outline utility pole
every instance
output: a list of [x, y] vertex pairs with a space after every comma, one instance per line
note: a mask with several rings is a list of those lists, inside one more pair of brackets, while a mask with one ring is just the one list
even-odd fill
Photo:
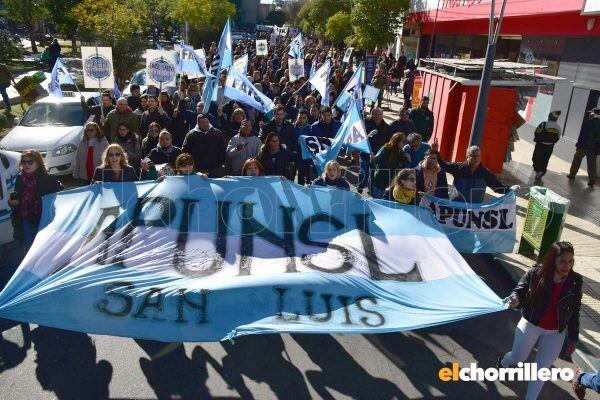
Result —
[[488, 42], [485, 61], [484, 68], [482, 73], [474, 119], [472, 127], [470, 144], [479, 146], [482, 140], [484, 129], [486, 116], [493, 69], [493, 65], [496, 51], [496, 47], [504, 14], [505, 6], [507, 0], [502, 0], [501, 10], [498, 18], [495, 17], [495, 0], [491, 0], [491, 6], [489, 23]]

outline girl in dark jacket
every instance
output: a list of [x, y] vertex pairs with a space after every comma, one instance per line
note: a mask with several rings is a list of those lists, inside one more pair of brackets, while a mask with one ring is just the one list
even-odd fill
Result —
[[420, 202], [420, 197], [416, 189], [416, 178], [414, 169], [406, 168], [398, 172], [389, 188], [384, 192], [383, 199], [391, 201], [395, 201], [402, 204], [418, 206]]
[[148, 131], [148, 135], [143, 139], [142, 144], [142, 150], [141, 155], [144, 159], [150, 152], [153, 149], [158, 145], [158, 141], [159, 135], [162, 129], [159, 123], [154, 122], [149, 125]]
[[331, 187], [346, 190], [350, 190], [350, 186], [348, 182], [345, 178], [341, 176], [341, 169], [339, 164], [335, 161], [328, 161], [325, 165], [323, 174], [312, 183], [313, 186]]
[[15, 194], [11, 195], [10, 199], [7, 203], [14, 209], [12, 214], [15, 240], [20, 240], [26, 254], [29, 249], [38, 231], [40, 221], [42, 212], [42, 196], [60, 191], [63, 189], [62, 185], [55, 176], [49, 175], [41, 155], [37, 150], [26, 150], [21, 155], [20, 166], [20, 170], [15, 183]]
[[93, 183], [106, 182], [129, 182], [138, 180], [134, 168], [129, 165], [127, 155], [122, 147], [118, 144], [110, 144], [104, 152], [103, 163], [100, 167], [96, 168], [93, 179], [92, 178]]
[[270, 133], [266, 137], [257, 158], [264, 168], [264, 175], [267, 176], [272, 175], [283, 176], [288, 179], [292, 179], [290, 171], [293, 170], [294, 157], [292, 153], [280, 146], [280, 136], [276, 133]]
[[[568, 242], [555, 242], [548, 251], [540, 268], [531, 268], [521, 279], [508, 298], [508, 306], [521, 311], [522, 317], [516, 328], [512, 350], [498, 359], [497, 367], [510, 367], [526, 360], [534, 346], [537, 344], [536, 362], [538, 369], [548, 368], [560, 354], [566, 335], [569, 341], [564, 355], [569, 356], [575, 349], [579, 332], [579, 314], [582, 296], [582, 276], [573, 271], [574, 259], [574, 247]], [[543, 381], [533, 380], [528, 383], [526, 399], [536, 399], [542, 388]]]

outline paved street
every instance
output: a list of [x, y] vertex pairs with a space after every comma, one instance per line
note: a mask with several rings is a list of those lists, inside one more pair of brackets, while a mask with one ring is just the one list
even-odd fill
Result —
[[[81, 334], [33, 326], [17, 326], [3, 332], [0, 347], [0, 399], [87, 399], [100, 398], [123, 399], [180, 398], [189, 399], [208, 398], [303, 399], [307, 398], [340, 399], [419, 399], [442, 398], [458, 399], [477, 398], [485, 399], [516, 398], [523, 396], [525, 385], [521, 383], [485, 384], [462, 382], [441, 382], [436, 376], [445, 363], [458, 362], [464, 365], [475, 361], [482, 367], [493, 366], [498, 355], [510, 348], [514, 329], [519, 317], [516, 311], [505, 311], [437, 327], [410, 332], [372, 335], [271, 335], [242, 337], [234, 342], [174, 345], [121, 338]], [[512, 285], [509, 276], [486, 256], [470, 256], [466, 259], [472, 267], [499, 296], [506, 296]], [[565, 399], [571, 396], [569, 384], [563, 382], [547, 382], [541, 395], [541, 399]], [[569, 365], [558, 359], [557, 367]]]

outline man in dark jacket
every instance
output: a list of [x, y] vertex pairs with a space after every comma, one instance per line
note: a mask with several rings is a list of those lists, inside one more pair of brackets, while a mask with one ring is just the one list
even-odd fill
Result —
[[[459, 196], [452, 200], [468, 203], [482, 203], [484, 200], [484, 196], [487, 186], [498, 193], [506, 193], [509, 189], [509, 187], [501, 183], [490, 170], [487, 169], [481, 162], [481, 149], [477, 146], [472, 146], [467, 149], [466, 155], [468, 159], [464, 162], [446, 162], [440, 158], [439, 162], [442, 170], [454, 176], [454, 185], [459, 193]], [[436, 139], [432, 146], [433, 151], [438, 151], [438, 144]]]
[[419, 163], [415, 169], [416, 175], [416, 186], [418, 191], [432, 195], [436, 197], [448, 199], [449, 198], [446, 174], [441, 168], [439, 164], [440, 156], [437, 151], [428, 150], [425, 154], [424, 160]]
[[400, 119], [393, 121], [390, 125], [390, 130], [392, 134], [398, 132], [403, 132], [407, 137], [409, 133], [417, 132], [417, 129], [414, 123], [410, 118], [410, 110], [406, 109], [400, 109]]
[[428, 107], [429, 103], [429, 99], [428, 96], [423, 96], [421, 102], [420, 106], [411, 110], [410, 114], [410, 118], [414, 123], [417, 129], [416, 133], [419, 133], [422, 137], [423, 142], [428, 142], [433, 132], [434, 122], [434, 116], [432, 112]]
[[371, 165], [376, 155], [383, 145], [389, 141], [391, 136], [390, 126], [383, 120], [383, 110], [378, 107], [371, 110], [371, 117], [365, 120], [365, 129], [368, 134], [368, 138], [371, 149], [371, 154], [360, 153], [360, 165], [357, 189], [360, 191], [367, 187], [369, 181]]
[[149, 126], [152, 122], [156, 122], [160, 125], [162, 129], [169, 129], [171, 121], [164, 110], [160, 109], [158, 100], [156, 96], [148, 96], [148, 109], [142, 114], [139, 132], [141, 137], [143, 138], [147, 136]]
[[575, 178], [580, 167], [584, 156], [587, 160], [588, 186], [593, 187], [597, 179], [596, 172], [597, 165], [596, 162], [597, 156], [600, 155], [600, 109], [595, 107], [588, 115], [584, 123], [576, 144], [576, 151], [571, 165], [570, 172], [567, 176], [571, 180]]
[[197, 118], [197, 126], [188, 133], [184, 141], [182, 151], [191, 155], [194, 160], [195, 166], [198, 171], [208, 174], [212, 178], [219, 178], [225, 175], [224, 165], [226, 158], [226, 144], [222, 133], [217, 128], [212, 127], [207, 116], [203, 114], [199, 114]]
[[6, 64], [0, 62], [0, 93], [5, 104], [6, 111], [9, 113], [11, 112], [11, 106], [9, 97], [6, 90], [9, 86], [10, 88], [11, 81], [16, 84], [16, 83], [11, 73]]
[[131, 110], [135, 111], [136, 110], [141, 107], [140, 101], [141, 93], [140, 86], [136, 84], [132, 85], [131, 84], [130, 90], [131, 94], [127, 99], [127, 103]]
[[294, 126], [289, 121], [285, 120], [285, 111], [283, 105], [279, 105], [275, 107], [274, 118], [269, 122], [263, 126], [259, 134], [259, 139], [264, 140], [268, 134], [273, 132], [278, 133], [282, 145], [295, 156], [297, 157], [298, 153], [298, 139], [294, 132]]
[[339, 121], [333, 119], [332, 115], [332, 111], [330, 107], [326, 106], [321, 108], [321, 113], [320, 120], [312, 124], [312, 132], [313, 136], [332, 138], [334, 138], [341, 125]]
[[94, 121], [102, 127], [106, 120], [107, 114], [115, 108], [111, 100], [110, 94], [106, 92], [103, 92], [101, 98], [102, 105], [94, 105], [92, 106], [88, 105], [84, 96], [81, 96], [81, 106], [85, 113], [89, 116], [94, 115]]

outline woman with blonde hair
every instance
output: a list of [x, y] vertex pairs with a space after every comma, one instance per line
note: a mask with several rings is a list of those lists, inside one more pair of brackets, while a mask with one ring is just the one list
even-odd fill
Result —
[[46, 168], [41, 154], [35, 150], [26, 150], [21, 154], [20, 167], [20, 171], [16, 178], [15, 187], [15, 191], [11, 194], [8, 204], [14, 209], [12, 214], [15, 240], [20, 241], [25, 252], [29, 250], [38, 231], [42, 212], [42, 196], [60, 191], [64, 188], [57, 178], [49, 174]]
[[73, 168], [73, 178], [84, 180], [89, 183], [93, 176], [96, 167], [102, 164], [102, 154], [109, 144], [102, 130], [96, 122], [88, 122], [85, 126], [82, 138], [78, 147]]
[[416, 174], [414, 169], [408, 168], [400, 170], [393, 180], [392, 183], [384, 193], [383, 199], [397, 202], [402, 204], [418, 206], [420, 201], [419, 195], [416, 189]]
[[390, 139], [378, 152], [375, 157], [375, 170], [372, 181], [371, 194], [372, 198], [382, 198], [386, 188], [390, 185], [391, 177], [398, 171], [404, 168], [408, 168], [410, 161], [403, 150], [404, 142], [404, 134], [400, 132], [396, 132]]
[[129, 182], [137, 180], [136, 174], [134, 168], [129, 165], [127, 155], [121, 145], [115, 143], [108, 146], [103, 155], [103, 164], [96, 168], [93, 178], [93, 182]]
[[346, 190], [350, 190], [350, 186], [346, 179], [341, 176], [341, 168], [338, 162], [331, 160], [326, 163], [323, 172], [320, 177], [313, 181], [312, 185], [315, 186], [331, 187]]

